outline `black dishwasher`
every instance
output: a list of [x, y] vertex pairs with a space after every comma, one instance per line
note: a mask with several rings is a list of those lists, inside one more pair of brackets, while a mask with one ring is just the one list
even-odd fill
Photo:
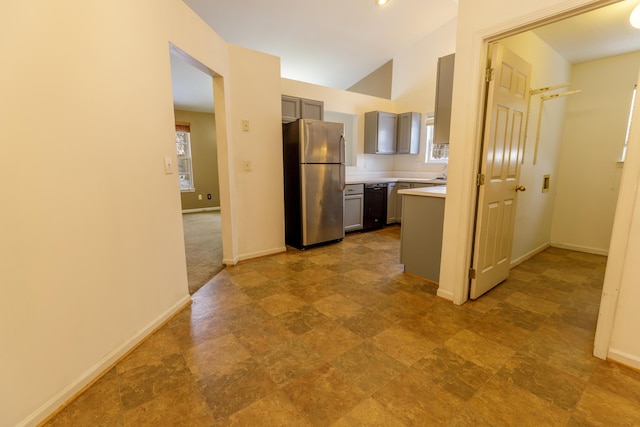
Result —
[[387, 209], [387, 183], [377, 183], [375, 184], [366, 184], [364, 191], [364, 207], [363, 230], [370, 230], [384, 227], [386, 223]]

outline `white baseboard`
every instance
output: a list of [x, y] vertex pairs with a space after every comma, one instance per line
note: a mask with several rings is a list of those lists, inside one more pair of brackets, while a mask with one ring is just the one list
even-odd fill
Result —
[[510, 268], [513, 268], [533, 257], [546, 249], [551, 245], [548, 242], [544, 244], [521, 256], [515, 259], [511, 260]]
[[601, 249], [575, 245], [553, 242], [549, 245], [552, 247], [586, 253], [598, 255], [608, 256], [608, 249]]
[[208, 207], [204, 208], [188, 209], [183, 209], [182, 212], [183, 214], [194, 213], [209, 212], [216, 211], [220, 211], [220, 207]]
[[230, 259], [223, 259], [223, 264], [232, 266], [238, 264], [238, 262], [252, 259], [270, 255], [286, 252], [286, 246], [276, 248], [240, 255], [234, 258]]
[[443, 290], [439, 288], [437, 291], [437, 296], [452, 301], [454, 300], [454, 296], [452, 292], [444, 290]]
[[174, 315], [185, 307], [190, 301], [190, 296], [186, 295], [178, 301], [144, 328], [93, 366], [86, 371], [72, 383], [66, 387], [18, 424], [21, 427], [27, 427], [36, 426], [96, 381], [114, 365], [136, 347]]
[[640, 371], [640, 357], [633, 355], [614, 349], [608, 349], [607, 359], [608, 359]]

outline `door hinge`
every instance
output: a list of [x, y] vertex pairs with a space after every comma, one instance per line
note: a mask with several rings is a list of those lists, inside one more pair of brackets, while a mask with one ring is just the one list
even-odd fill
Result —
[[469, 278], [471, 279], [475, 279], [476, 277], [476, 270], [474, 268], [470, 268], [469, 271]]
[[476, 185], [479, 186], [484, 185], [485, 183], [485, 175], [483, 174], [478, 174], [476, 180]]
[[487, 68], [485, 72], [485, 80], [487, 83], [492, 81], [494, 78], [494, 68]]

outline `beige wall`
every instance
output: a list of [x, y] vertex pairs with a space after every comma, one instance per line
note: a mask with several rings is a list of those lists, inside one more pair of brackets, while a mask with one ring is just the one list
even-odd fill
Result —
[[[215, 114], [180, 110], [174, 110], [176, 121], [190, 122], [192, 158], [195, 192], [181, 192], [181, 205], [184, 210], [220, 207], [218, 170]], [[211, 193], [211, 199], [206, 198]], [[197, 199], [200, 194], [202, 200]]]
[[[0, 80], [2, 149], [6, 162], [0, 173], [1, 185], [0, 200], [16, 209], [0, 210], [0, 340], [3, 346], [0, 355], [0, 426], [33, 425], [55, 410], [189, 300], [177, 174], [164, 174], [164, 156], [176, 161], [169, 44], [174, 44], [214, 72], [218, 152], [225, 257], [233, 260], [284, 249], [280, 120], [280, 76], [278, 58], [227, 45], [180, 0], [96, 1], [28, 2], [1, 2], [0, 7], [0, 44], [3, 48], [3, 74]], [[254, 160], [252, 173], [239, 172], [242, 159]], [[242, 133], [241, 119], [250, 119], [253, 132]]]
[[390, 60], [374, 71], [347, 89], [349, 91], [370, 95], [382, 98], [391, 99], [393, 68], [393, 60]]
[[632, 93], [640, 66], [640, 51], [632, 54], [610, 57], [573, 66], [571, 75], [572, 87], [584, 92], [569, 97], [562, 146], [562, 156], [557, 185], [558, 195], [553, 221], [552, 244], [593, 253], [607, 254], [610, 241], [622, 170], [622, 165], [617, 164], [621, 157], [626, 133]]

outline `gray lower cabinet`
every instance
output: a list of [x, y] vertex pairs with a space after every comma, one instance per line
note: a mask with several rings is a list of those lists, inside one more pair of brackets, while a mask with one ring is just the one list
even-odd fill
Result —
[[397, 194], [398, 191], [411, 188], [411, 184], [409, 183], [403, 182], [399, 182], [396, 186], [396, 192], [397, 196], [396, 203], [396, 222], [401, 223], [402, 221], [402, 200], [404, 196]]
[[344, 228], [345, 232], [360, 230], [363, 228], [364, 198], [364, 184], [349, 184], [345, 186], [344, 205]]
[[444, 213], [445, 198], [407, 195], [403, 195], [403, 218], [401, 232], [401, 246], [400, 261], [405, 267], [405, 271], [427, 279], [433, 282], [439, 282]]
[[285, 95], [282, 95], [282, 122], [287, 123], [292, 122], [300, 118], [306, 119], [323, 120], [324, 118], [324, 105], [323, 101], [312, 100]]
[[389, 182], [387, 185], [387, 219], [386, 223], [389, 224], [396, 223], [397, 221], [396, 213], [397, 209], [397, 182]]

